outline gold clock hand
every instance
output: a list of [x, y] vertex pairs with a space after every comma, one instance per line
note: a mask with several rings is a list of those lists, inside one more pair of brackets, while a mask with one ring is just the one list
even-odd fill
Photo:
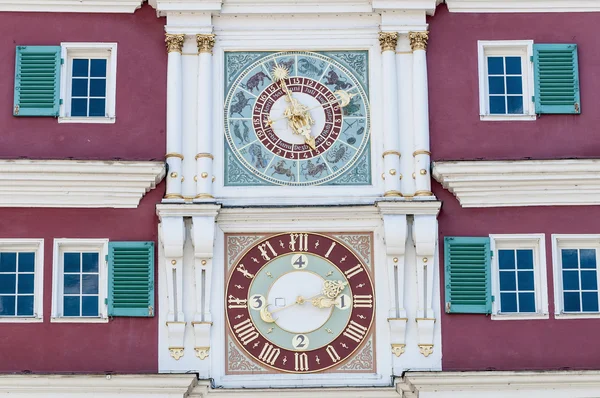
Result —
[[310, 301], [321, 295], [320, 294], [314, 296], [307, 299], [301, 296], [298, 296], [295, 302], [287, 305], [283, 307], [275, 309], [276, 310], [270, 311], [268, 309], [269, 305], [267, 305], [260, 310], [259, 314], [261, 318], [264, 322], [271, 323], [276, 323], [276, 319], [272, 317], [273, 314], [283, 310], [299, 304], [301, 305], [305, 303], [306, 301]]
[[[327, 105], [338, 103], [343, 107], [347, 106], [352, 98], [358, 94], [351, 94], [344, 90], [339, 90], [333, 93], [340, 95], [340, 98], [335, 100], [320, 104], [311, 108], [308, 108], [307, 111], [310, 111], [321, 107]], [[274, 119], [268, 118], [266, 119], [266, 123], [270, 126], [276, 122], [284, 119], [288, 119], [288, 116], [284, 116], [279, 118]]]

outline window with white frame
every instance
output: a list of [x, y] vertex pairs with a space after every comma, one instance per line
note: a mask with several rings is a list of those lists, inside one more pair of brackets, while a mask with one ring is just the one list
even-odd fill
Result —
[[61, 71], [61, 79], [63, 83], [61, 88], [63, 101], [61, 107], [59, 122], [113, 123], [115, 119], [116, 77], [116, 67], [117, 47], [116, 43], [61, 43], [62, 58], [65, 63]]
[[553, 235], [553, 255], [555, 307], [555, 317], [560, 318], [587, 317], [600, 317], [599, 304], [599, 296], [600, 274], [599, 270], [600, 242], [600, 235]]
[[548, 318], [548, 305], [546, 273], [545, 244], [544, 234], [527, 234], [525, 235], [491, 235], [492, 263], [492, 287], [494, 299], [492, 315], [493, 319], [511, 319]]
[[43, 239], [0, 239], [0, 322], [27, 322], [43, 320]]
[[53, 292], [53, 308], [52, 321], [61, 321], [82, 322], [107, 321], [107, 307], [105, 301], [107, 297], [107, 273], [106, 258], [108, 251], [108, 239], [55, 239], [54, 243]]
[[480, 114], [482, 120], [503, 120], [526, 119], [531, 120], [535, 119], [535, 107], [533, 101], [533, 65], [530, 60], [533, 54], [533, 41], [528, 40], [524, 41], [478, 41], [479, 62]]

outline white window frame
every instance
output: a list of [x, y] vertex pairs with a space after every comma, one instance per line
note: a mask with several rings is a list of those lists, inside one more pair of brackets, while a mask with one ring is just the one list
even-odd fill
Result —
[[[549, 319], [548, 301], [547, 268], [545, 249], [545, 234], [541, 234], [498, 234], [490, 235], [490, 246], [493, 254], [491, 263], [492, 267], [492, 294], [494, 298], [492, 305], [492, 313], [491, 318], [494, 320], [514, 320], [537, 319]], [[535, 299], [537, 312], [533, 313], [500, 313], [500, 307], [499, 258], [498, 251], [504, 249], [529, 249], [533, 250], [534, 279]]]
[[555, 306], [554, 317], [557, 319], [587, 319], [600, 318], [600, 312], [563, 313], [564, 306], [563, 299], [562, 266], [560, 249], [565, 248], [587, 249], [592, 248], [597, 249], [597, 267], [598, 285], [600, 289], [600, 266], [598, 266], [600, 262], [600, 234], [552, 234], [553, 267], [554, 281], [554, 300]]
[[43, 295], [44, 253], [44, 239], [0, 239], [0, 252], [35, 252], [34, 277], [34, 316], [30, 317], [16, 316], [0, 316], [0, 323], [39, 323], [43, 322]]
[[[108, 267], [106, 259], [108, 254], [108, 239], [71, 239], [62, 238], [58, 239], [54, 239], [53, 265], [52, 315], [51, 322], [77, 323], [104, 323], [108, 322], [108, 307], [106, 302], [108, 291]], [[98, 285], [99, 317], [63, 317], [63, 253], [68, 251], [83, 252], [99, 252], [99, 281]]]
[[[61, 67], [61, 102], [58, 123], [115, 123], [116, 119], [115, 111], [116, 107], [116, 87], [117, 53], [117, 43], [61, 43], [61, 58], [65, 61]], [[73, 58], [82, 58], [103, 58], [107, 59], [106, 95], [106, 117], [70, 117], [72, 76], [71, 68]]]
[[[527, 120], [536, 120], [535, 108], [535, 104], [532, 99], [534, 95], [534, 71], [532, 59], [533, 55], [533, 40], [510, 40], [508, 41], [478, 41], [478, 63], [479, 85], [480, 120], [485, 121], [504, 121]], [[502, 115], [490, 114], [489, 109], [488, 80], [486, 56], [520, 56], [522, 60], [523, 104], [523, 114], [510, 114]]]

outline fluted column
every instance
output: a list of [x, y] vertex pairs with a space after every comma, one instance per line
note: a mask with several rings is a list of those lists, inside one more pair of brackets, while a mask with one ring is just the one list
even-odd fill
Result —
[[427, 70], [426, 51], [429, 33], [427, 30], [422, 32], [409, 32], [409, 38], [413, 54], [413, 100], [415, 142], [415, 146], [413, 154], [415, 161], [415, 183], [416, 187], [415, 196], [432, 196], [431, 188], [430, 167], [429, 123]]
[[165, 156], [168, 167], [167, 183], [165, 199], [179, 199], [183, 202], [182, 189], [182, 164], [183, 160], [182, 149], [182, 101], [183, 97], [182, 90], [182, 49], [184, 41], [184, 34], [166, 34], [165, 40], [168, 52], [167, 89], [167, 153]]
[[198, 112], [197, 137], [196, 174], [195, 178], [196, 184], [196, 193], [195, 200], [204, 200], [213, 198], [213, 175], [212, 171], [214, 158], [212, 152], [213, 123], [212, 116], [212, 50], [215, 43], [215, 34], [198, 34], [196, 37], [198, 49], [198, 55], [199, 59], [198, 66]]
[[399, 41], [396, 56], [398, 72], [398, 106], [400, 147], [405, 156], [400, 157], [401, 169], [401, 192], [404, 198], [413, 198], [415, 191], [415, 179], [411, 178], [414, 172], [414, 159], [412, 154], [414, 150], [413, 111], [413, 56], [408, 37], [408, 34], [401, 34]]
[[402, 196], [400, 189], [400, 158], [398, 124], [398, 103], [397, 82], [396, 59], [395, 52], [398, 40], [398, 32], [379, 32], [379, 39], [382, 52], [383, 76], [382, 74], [383, 86], [383, 120], [384, 150], [383, 154], [384, 170], [383, 174], [385, 191], [384, 197], [398, 197]]

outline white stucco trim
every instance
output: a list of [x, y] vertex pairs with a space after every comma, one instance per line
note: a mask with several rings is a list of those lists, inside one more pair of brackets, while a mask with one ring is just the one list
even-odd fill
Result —
[[0, 207], [39, 207], [136, 208], [144, 194], [155, 187], [161, 181], [165, 174], [164, 162], [158, 161], [94, 161], [72, 160], [23, 160], [1, 159], [0, 164]]
[[445, 0], [450, 12], [475, 13], [521, 13], [544, 12], [596, 12], [600, 11], [600, 3], [596, 0]]
[[97, 13], [132, 13], [142, 5], [143, 0], [0, 0], [0, 11], [27, 12], [74, 12]]
[[433, 163], [433, 177], [457, 197], [462, 207], [546, 206], [565, 205], [600, 205], [600, 159], [568, 159], [566, 160], [468, 161], [441, 161]]

